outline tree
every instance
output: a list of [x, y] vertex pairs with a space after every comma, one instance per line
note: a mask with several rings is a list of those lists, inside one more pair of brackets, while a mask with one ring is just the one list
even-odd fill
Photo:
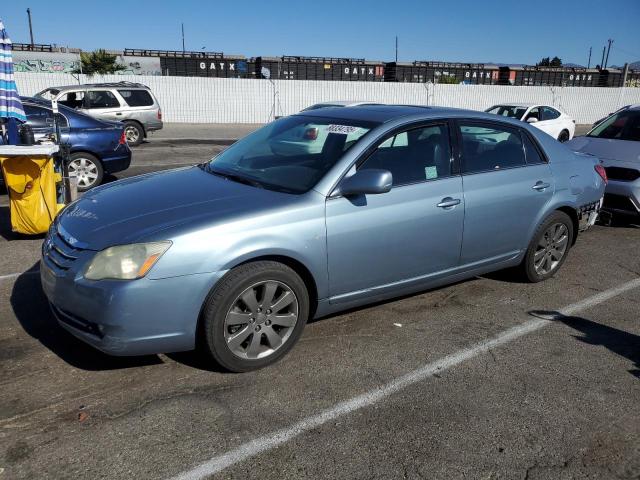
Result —
[[90, 76], [96, 74], [111, 74], [126, 69], [126, 66], [116, 63], [117, 56], [109, 54], [103, 49], [100, 49], [93, 52], [81, 52], [80, 56], [81, 64], [81, 68], [75, 69], [74, 73], [82, 73]]
[[562, 61], [559, 57], [555, 56], [551, 60], [550, 57], [543, 57], [540, 62], [537, 63], [536, 66], [557, 67], [563, 66], [562, 65]]

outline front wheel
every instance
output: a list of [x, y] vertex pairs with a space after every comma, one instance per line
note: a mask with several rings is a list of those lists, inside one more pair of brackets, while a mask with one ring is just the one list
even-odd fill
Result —
[[69, 173], [76, 175], [78, 183], [78, 191], [84, 192], [100, 184], [102, 181], [104, 174], [102, 164], [94, 155], [83, 152], [76, 152], [70, 155], [70, 161], [68, 167]]
[[569, 250], [572, 244], [574, 233], [574, 227], [571, 219], [565, 212], [557, 211], [552, 214], [538, 227], [528, 248], [520, 268], [524, 278], [530, 282], [540, 282], [553, 276], [560, 268], [566, 259]]
[[309, 297], [305, 284], [295, 271], [281, 263], [269, 261], [258, 261], [239, 266], [228, 273], [210, 295], [205, 304], [202, 319], [204, 347], [217, 363], [231, 372], [244, 372], [264, 367], [279, 360], [291, 349], [301, 335], [309, 314]]

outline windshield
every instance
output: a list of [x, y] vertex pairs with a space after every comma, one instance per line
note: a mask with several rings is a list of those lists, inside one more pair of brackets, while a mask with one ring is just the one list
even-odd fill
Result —
[[486, 112], [508, 117], [512, 118], [521, 119], [528, 107], [519, 106], [515, 106], [499, 105], [486, 110]]
[[202, 166], [205, 171], [236, 181], [258, 187], [293, 193], [303, 193], [312, 188], [341, 157], [350, 148], [364, 135], [378, 124], [371, 122], [303, 116], [297, 115], [278, 120], [267, 125], [236, 143]]
[[588, 137], [635, 141], [640, 141], [640, 110], [624, 110], [611, 116], [598, 125], [587, 134]]
[[55, 98], [59, 92], [59, 90], [57, 89], [49, 88], [51, 89], [46, 89], [34, 95], [34, 97], [38, 98], [42, 98], [47, 100], [51, 100]]

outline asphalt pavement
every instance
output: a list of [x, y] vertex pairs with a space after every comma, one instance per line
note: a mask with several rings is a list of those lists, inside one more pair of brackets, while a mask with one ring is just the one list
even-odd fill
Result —
[[[0, 479], [64, 478], [83, 479], [111, 478], [350, 479], [392, 478], [425, 479], [640, 479], [640, 229], [634, 226], [596, 227], [581, 235], [558, 276], [536, 285], [519, 283], [506, 274], [494, 274], [311, 322], [293, 351], [275, 366], [245, 374], [227, 374], [193, 353], [127, 358], [108, 357], [81, 343], [58, 327], [49, 313], [38, 279], [40, 239], [10, 234], [7, 207], [0, 209]], [[205, 161], [225, 145], [154, 145], [152, 141], [135, 150], [133, 167], [111, 179]]]

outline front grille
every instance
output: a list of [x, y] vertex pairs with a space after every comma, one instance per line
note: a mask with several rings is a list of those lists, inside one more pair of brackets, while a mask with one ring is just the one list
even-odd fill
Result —
[[63, 238], [55, 228], [52, 228], [44, 242], [42, 255], [48, 266], [55, 271], [62, 273], [67, 271], [72, 265], [82, 251], [80, 248], [74, 247]]
[[629, 168], [617, 167], [604, 167], [608, 178], [612, 180], [623, 181], [627, 181], [631, 182], [637, 180], [640, 176], [640, 171], [633, 169]]
[[632, 201], [629, 197], [614, 194], [610, 194], [606, 193], [604, 196], [603, 208], [607, 209], [625, 211], [636, 213], [638, 213], [640, 210]]

